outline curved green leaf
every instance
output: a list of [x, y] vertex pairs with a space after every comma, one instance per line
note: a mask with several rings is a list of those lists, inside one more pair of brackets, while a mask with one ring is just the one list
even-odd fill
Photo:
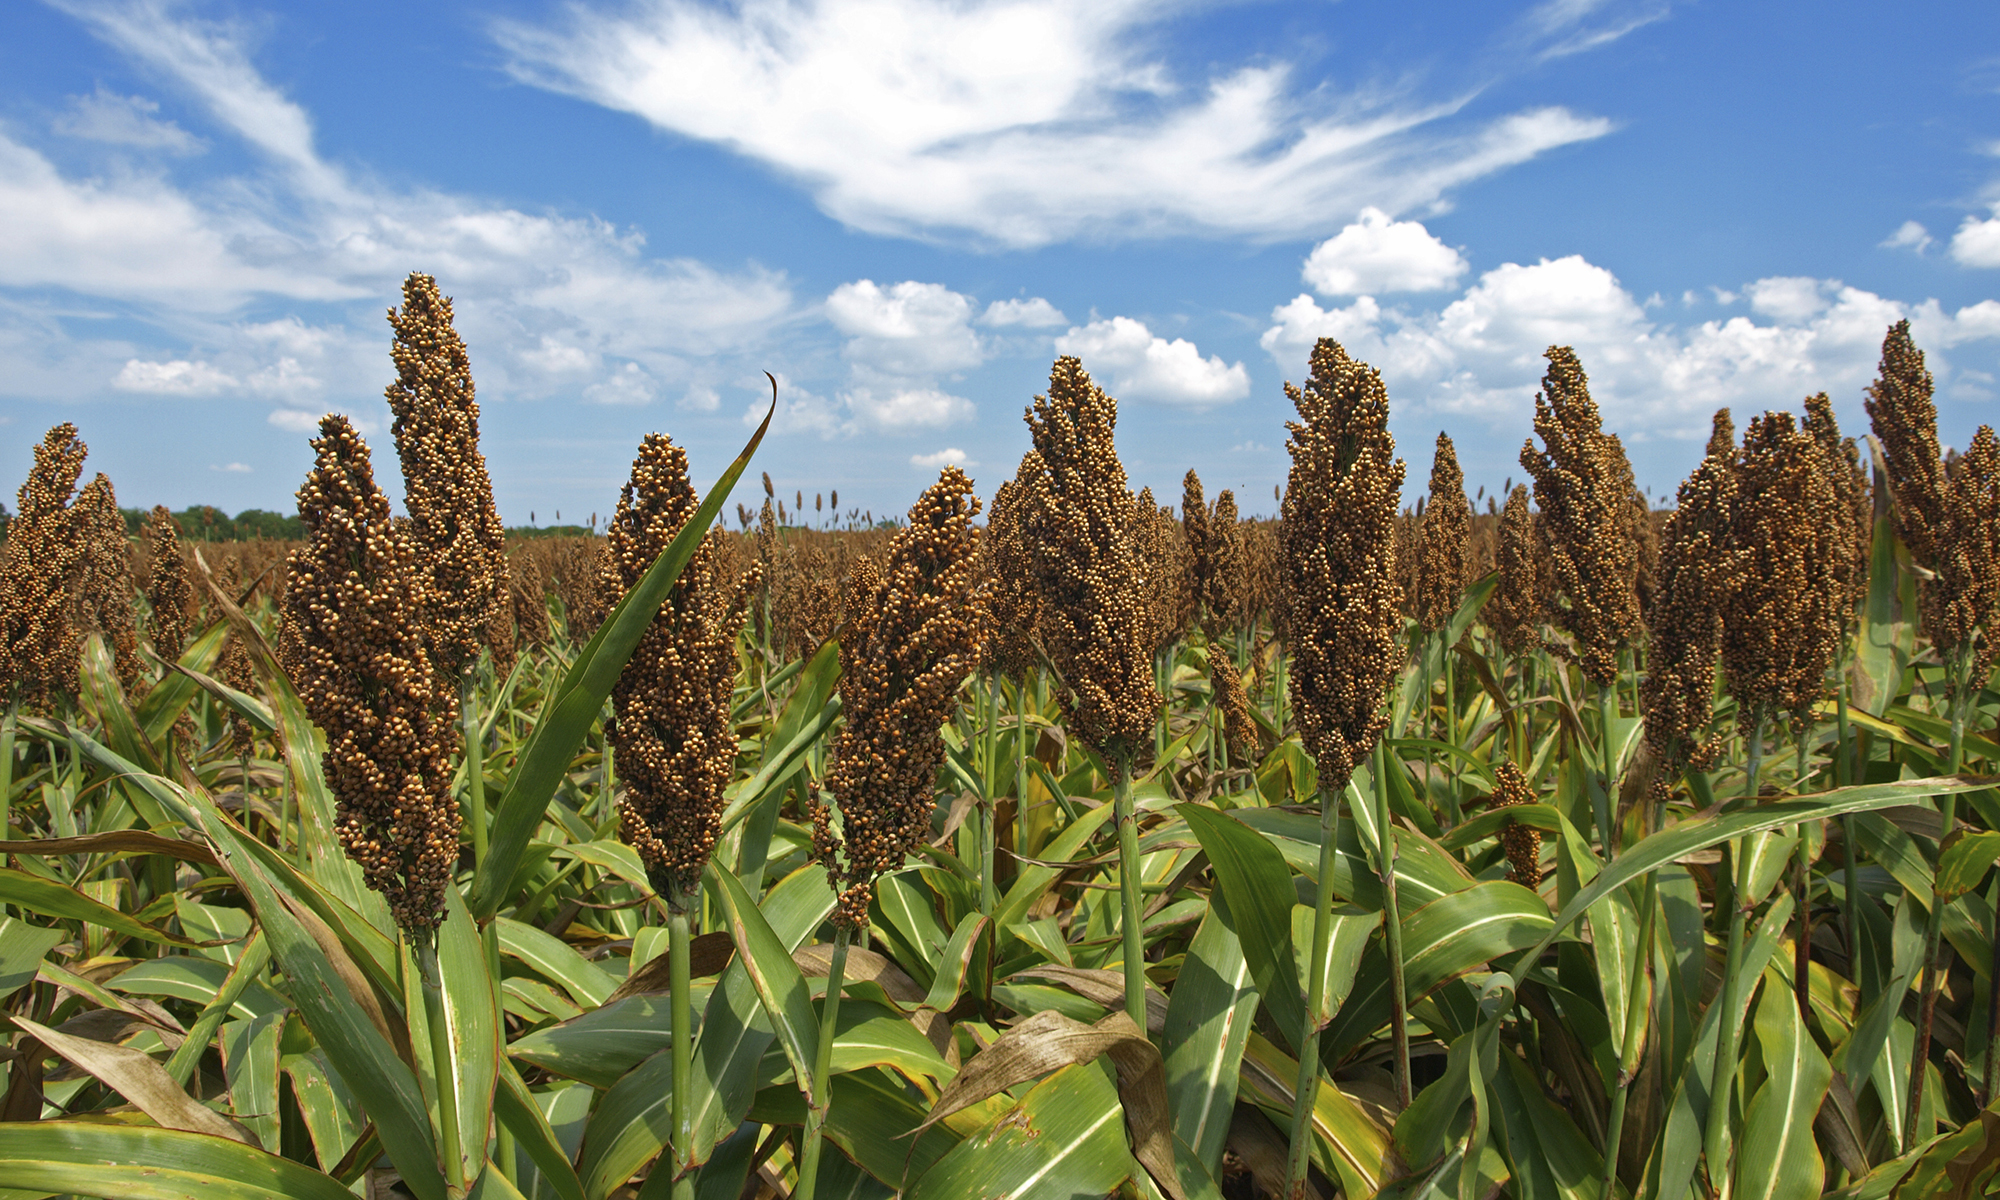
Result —
[[330, 1177], [291, 1161], [224, 1138], [176, 1130], [73, 1121], [0, 1124], [0, 1158], [8, 1187], [123, 1200], [266, 1200], [277, 1195], [292, 1200], [353, 1200], [352, 1194]]
[[600, 713], [626, 663], [718, 514], [768, 429], [776, 401], [744, 449], [727, 468], [674, 539], [611, 612], [574, 661], [535, 722], [534, 731], [493, 814], [488, 852], [476, 875], [468, 904], [475, 917], [484, 922], [496, 913], [512, 883], [535, 830], [540, 826], [551, 798]]

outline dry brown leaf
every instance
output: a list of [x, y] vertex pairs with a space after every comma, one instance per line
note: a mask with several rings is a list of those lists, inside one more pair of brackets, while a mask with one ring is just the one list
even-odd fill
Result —
[[[696, 936], [689, 945], [690, 979], [697, 979], [719, 974], [728, 964], [734, 953], [734, 941], [726, 931], [717, 931]], [[651, 959], [616, 988], [605, 1001], [606, 1006], [634, 995], [671, 993], [669, 954], [662, 953]]]
[[[1049, 964], [1017, 971], [1009, 979], [1040, 978], [1054, 982], [1087, 999], [1111, 1009], [1122, 1009], [1125, 1002], [1124, 975], [1121, 971], [1079, 968], [1055, 964]], [[1166, 995], [1149, 984], [1145, 992], [1148, 1035], [1159, 1035], [1164, 1031], [1169, 1002]]]
[[1071, 1065], [1110, 1056], [1116, 1071], [1119, 1097], [1133, 1153], [1163, 1193], [1174, 1200], [1186, 1200], [1174, 1167], [1174, 1154], [1161, 1054], [1122, 1010], [1113, 1013], [1093, 1025], [1085, 1025], [1050, 1009], [1026, 1018], [969, 1061], [944, 1088], [935, 1107], [914, 1133], [919, 1133], [948, 1116], [1010, 1088]]
[[241, 1125], [190, 1097], [152, 1056], [130, 1048], [73, 1036], [17, 1016], [14, 1021], [48, 1049], [118, 1092], [162, 1127], [225, 1137], [253, 1146], [258, 1143]]

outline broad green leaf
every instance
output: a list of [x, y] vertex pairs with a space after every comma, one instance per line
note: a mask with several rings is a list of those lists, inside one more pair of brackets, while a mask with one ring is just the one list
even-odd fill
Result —
[[[832, 1103], [827, 1113], [826, 1137], [880, 1182], [899, 1189], [922, 1175], [961, 1139], [942, 1123], [921, 1129], [928, 1112], [896, 1078], [880, 1070], [866, 1070], [837, 1076], [832, 1083]], [[761, 1090], [748, 1115], [752, 1122], [799, 1125], [805, 1120], [805, 1100], [794, 1087], [780, 1086]]]
[[1031, 1197], [1102, 1196], [1142, 1170], [1128, 1149], [1117, 1091], [1100, 1065], [1080, 1064], [1064, 1068], [1029, 1091], [1025, 1098], [982, 1132], [959, 1143], [919, 1177], [906, 1194], [909, 1200], [957, 1200], [976, 1195], [988, 1200], [1027, 1200]]
[[1257, 1009], [1257, 993], [1241, 944], [1218, 903], [1197, 929], [1170, 995], [1166, 1027], [1162, 1040], [1172, 1127], [1211, 1175], [1220, 1174], [1222, 1157], [1237, 1096], [1239, 1066]]
[[565, 987], [582, 1007], [589, 1009], [602, 1005], [615, 989], [618, 981], [608, 972], [585, 959], [572, 947], [542, 929], [503, 917], [495, 919], [501, 953], [525, 963], [548, 979]]
[[433, 1064], [442, 1061], [456, 1067], [449, 1094], [461, 1139], [459, 1163], [444, 1163], [448, 1179], [461, 1187], [472, 1184], [485, 1168], [485, 1131], [490, 1127], [499, 1058], [503, 1049], [501, 1024], [484, 944], [455, 888], [445, 889], [446, 920], [436, 929], [436, 954], [444, 1030], [448, 1042], [441, 1055], [434, 1046], [415, 957], [405, 958], [408, 1024], [411, 1052], [428, 1105], [435, 1111], [441, 1103], [439, 1083], [433, 1076]]
[[331, 1063], [361, 1102], [404, 1182], [422, 1200], [445, 1200], [446, 1188], [427, 1111], [416, 1077], [354, 997], [318, 943], [286, 905], [254, 861], [237, 830], [209, 804], [198, 814], [222, 861], [249, 897], [287, 981], [288, 990]]
[[265, 1200], [277, 1195], [292, 1200], [354, 1200], [351, 1193], [326, 1175], [280, 1157], [222, 1138], [176, 1130], [66, 1120], [0, 1125], [0, 1162], [4, 1162], [6, 1183], [13, 1188], [126, 1200]]
[[[1060, 868], [1023, 863], [1019, 874], [995, 908], [993, 917], [996, 928], [1003, 930], [1025, 918], [1028, 909], [1052, 886], [1062, 873]], [[1073, 860], [1113, 813], [1113, 805], [1105, 803], [1083, 813], [1047, 846], [1039, 857], [1044, 861], [1061, 862]]]
[[716, 520], [726, 500], [764, 436], [776, 407], [774, 403], [748, 444], [723, 473], [671, 543], [603, 621], [547, 700], [493, 814], [487, 855], [476, 876], [468, 904], [474, 916], [482, 921], [492, 918], [503, 901], [535, 831], [541, 824], [549, 803], [600, 713], [625, 665], [691, 557]]
[[607, 1091], [589, 1120], [583, 1140], [578, 1169], [585, 1196], [592, 1200], [602, 1200], [660, 1154], [669, 1141], [671, 1130], [672, 1064], [670, 1051], [659, 1051], [635, 1067]]
[[806, 983], [787, 945], [771, 928], [753, 899], [731, 872], [711, 865], [705, 874], [714, 881], [729, 930], [737, 946], [737, 962], [743, 963], [771, 1024], [804, 1090], [811, 1092], [822, 1083], [811, 1076], [819, 1038], [818, 1022]]
[[1994, 863], [2000, 860], [2000, 832], [1980, 831], [1962, 837], [1947, 848], [1941, 858], [1936, 872], [1936, 890], [1949, 900], [1977, 890]]
[[[135, 711], [148, 740], [156, 744], [162, 743], [198, 691], [193, 681], [177, 671], [169, 670], [138, 702]], [[227, 632], [227, 622], [216, 622], [192, 640], [183, 651], [179, 660], [180, 666], [197, 671], [209, 671], [219, 658]]]
[[1831, 1079], [1832, 1069], [1801, 1021], [1794, 995], [1780, 975], [1769, 973], [1754, 1015], [1755, 1031], [1767, 1075], [1746, 1108], [1734, 1166], [1734, 1195], [1747, 1200], [1810, 1200], [1822, 1192], [1824, 1165], [1815, 1141], [1813, 1123]]
[[508, 1053], [545, 1070], [601, 1088], [608, 1088], [647, 1057], [671, 1047], [670, 998], [665, 994], [629, 996], [575, 1018], [527, 1033], [509, 1045]]
[[[1373, 1195], [1397, 1169], [1389, 1132], [1381, 1127], [1351, 1098], [1322, 1073], [1313, 1101], [1311, 1122], [1315, 1138], [1315, 1160], [1329, 1177], [1340, 1179], [1350, 1195]], [[1276, 1046], [1253, 1031], [1243, 1055], [1241, 1077], [1244, 1096], [1274, 1114], [1282, 1128], [1290, 1128], [1300, 1064]]]
[[1498, 1125], [1497, 1146], [1512, 1175], [1511, 1188], [1518, 1200], [1598, 1200], [1603, 1158], [1563, 1109], [1551, 1101], [1529, 1067], [1514, 1054], [1503, 1053], [1489, 1091]]
[[233, 1115], [251, 1131], [263, 1147], [274, 1153], [281, 1152], [279, 1106], [280, 1040], [284, 1023], [284, 1013], [268, 1013], [256, 1018], [226, 1023], [221, 1029], [222, 1050]]
[[0, 916], [0, 1001], [4, 999], [35, 978], [36, 973], [47, 953], [67, 936], [62, 929], [37, 927], [13, 917]]
[[330, 1169], [343, 1160], [359, 1138], [367, 1121], [353, 1093], [328, 1062], [323, 1051], [316, 1048], [307, 1053], [282, 1056], [281, 1066], [291, 1080], [300, 1115], [305, 1122], [321, 1166]]
[[589, 1090], [581, 1086], [558, 1090], [559, 1100], [529, 1092], [509, 1060], [500, 1061], [493, 1109], [497, 1123], [513, 1135], [518, 1149], [539, 1174], [533, 1194], [554, 1196], [566, 1200], [583, 1200], [586, 1191], [572, 1163], [574, 1147], [563, 1142], [543, 1104], [571, 1106], [576, 1138], [581, 1136], [582, 1118], [590, 1096]]
[[1285, 859], [1268, 840], [1229, 815], [1197, 804], [1182, 804], [1176, 810], [1199, 839], [1210, 860], [1233, 927], [1251, 971], [1262, 1003], [1295, 1050], [1302, 1044], [1308, 1014], [1291, 947], [1291, 912], [1297, 897]]
[[[136, 995], [167, 996], [206, 1006], [224, 985], [231, 972], [230, 965], [214, 959], [181, 955], [137, 962], [109, 981], [107, 986], [115, 991]], [[288, 1003], [260, 981], [251, 980], [231, 1007], [231, 1015], [237, 1018], [249, 1018], [284, 1009]]]
[[1602, 896], [1629, 881], [1696, 852], [1756, 832], [1844, 815], [1894, 807], [1935, 796], [1987, 789], [2000, 785], [2000, 779], [1960, 775], [1853, 786], [1793, 799], [1764, 803], [1714, 816], [1696, 818], [1651, 835], [1627, 849], [1563, 907], [1543, 938], [1518, 959], [1511, 974], [1518, 980], [1548, 946]]
[[73, 887], [20, 870], [0, 867], [0, 901], [46, 917], [77, 920], [83, 923], [156, 943], [186, 947], [195, 946], [193, 941], [147, 924], [87, 896]]

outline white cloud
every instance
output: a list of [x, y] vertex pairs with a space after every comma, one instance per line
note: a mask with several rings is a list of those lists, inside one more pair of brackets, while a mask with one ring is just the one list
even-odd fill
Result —
[[1011, 327], [1042, 328], [1066, 325], [1069, 321], [1059, 309], [1041, 296], [1023, 300], [1003, 300], [991, 302], [980, 319], [980, 323], [993, 327]]
[[323, 414], [289, 409], [278, 409], [269, 413], [267, 420], [272, 426], [291, 432], [317, 435]]
[[1907, 220], [1879, 245], [1883, 248], [1909, 248], [1921, 255], [1934, 241], [1925, 226], [1914, 220]]
[[876, 371], [897, 376], [931, 375], [965, 369], [977, 365], [984, 355], [977, 335], [968, 325], [973, 311], [972, 299], [938, 284], [904, 280], [885, 289], [867, 278], [838, 286], [826, 301], [827, 316], [836, 329], [850, 337], [844, 352], [851, 361]]
[[284, 355], [277, 362], [254, 373], [246, 381], [247, 389], [256, 394], [283, 399], [296, 403], [306, 402], [324, 390], [323, 382], [302, 366], [296, 358]]
[[225, 464], [211, 464], [209, 470], [217, 472], [225, 473], [244, 474], [251, 473], [253, 469], [246, 464], [239, 462], [232, 462]]
[[842, 398], [859, 421], [871, 428], [891, 432], [912, 429], [940, 428], [972, 419], [976, 414], [976, 407], [970, 400], [932, 388], [907, 388], [881, 392], [868, 388], [855, 388], [844, 393]]
[[1314, 248], [1303, 266], [1303, 278], [1321, 296], [1335, 296], [1447, 290], [1470, 268], [1462, 256], [1415, 221], [1395, 221], [1378, 208], [1363, 208], [1358, 220]]
[[[502, 20], [494, 29], [517, 79], [643, 117], [659, 128], [726, 147], [798, 179], [834, 219], [875, 233], [956, 233], [1013, 246], [1035, 246], [1084, 234], [1123, 239], [1191, 229], [1266, 239], [1302, 236], [1367, 204], [1402, 212], [1437, 202], [1454, 187], [1610, 130], [1609, 122], [1557, 108], [1529, 109], [1479, 123], [1458, 116], [1477, 88], [1435, 103], [1380, 89], [1341, 93], [1279, 61], [1221, 67], [1204, 79], [1181, 81], [1149, 51], [1161, 10], [1137, 0], [867, 0], [751, 0], [726, 7], [660, 0], [641, 6], [576, 3], [549, 24]], [[1554, 22], [1545, 36], [1571, 36], [1565, 22]]]
[[962, 468], [978, 466], [976, 462], [970, 459], [966, 452], [954, 447], [949, 447], [933, 453], [912, 455], [909, 461], [912, 466], [934, 471], [939, 470], [948, 465]]
[[53, 123], [54, 131], [64, 135], [108, 144], [166, 151], [177, 154], [192, 154], [204, 148], [204, 143], [171, 121], [155, 117], [160, 108], [157, 102], [138, 96], [123, 96], [107, 91], [100, 84], [92, 95], [73, 96], [68, 110], [58, 115]]
[[157, 362], [133, 359], [127, 361], [111, 382], [113, 387], [122, 391], [181, 396], [210, 395], [237, 387], [237, 380], [205, 361], [174, 360]]
[[684, 411], [710, 413], [716, 411], [720, 405], [720, 395], [714, 388], [706, 385], [695, 385], [686, 390], [676, 406]]
[[1745, 286], [1744, 291], [1754, 312], [1774, 319], [1783, 324], [1803, 323], [1827, 309], [1831, 303], [1830, 296], [1839, 290], [1838, 280], [1821, 280], [1809, 277], [1770, 277], [1755, 281]]
[[1242, 363], [1228, 364], [1218, 356], [1202, 357], [1196, 345], [1184, 339], [1167, 340], [1153, 335], [1143, 322], [1120, 316], [1073, 328], [1055, 340], [1058, 353], [1076, 355], [1090, 371], [1110, 373], [1109, 389], [1121, 397], [1200, 407], [1236, 401], [1249, 393], [1249, 377]]
[[1950, 247], [1951, 256], [1962, 265], [1973, 267], [2000, 267], [2000, 214], [1984, 219], [1967, 217], [1953, 236]]
[[1527, 419], [1545, 364], [1541, 354], [1549, 345], [1573, 345], [1591, 378], [1593, 393], [1630, 436], [1697, 437], [1714, 408], [1731, 404], [1753, 410], [1792, 403], [1817, 390], [1852, 397], [1872, 378], [1885, 328], [1907, 315], [1947, 398], [1975, 398], [1970, 390], [1960, 395], [1946, 350], [1974, 340], [2000, 339], [2000, 301], [1983, 301], [1948, 314], [1934, 301], [1908, 305], [1835, 281], [1782, 276], [1756, 280], [1740, 289], [1758, 318], [1739, 316], [1683, 329], [1655, 322], [1610, 272], [1577, 256], [1524, 266], [1508, 263], [1486, 273], [1458, 299], [1438, 310], [1384, 309], [1365, 296], [1344, 308], [1324, 309], [1304, 294], [1277, 308], [1261, 343], [1291, 380], [1302, 378], [1314, 340], [1333, 336], [1355, 356], [1377, 367], [1404, 411], [1476, 413], [1512, 433]]
[[657, 384], [651, 375], [637, 363], [628, 361], [604, 380], [583, 389], [582, 397], [589, 402], [606, 405], [637, 406], [651, 403], [657, 397]]
[[[852, 431], [850, 423], [844, 419], [838, 405], [828, 399], [794, 383], [784, 373], [777, 373], [777, 391], [776, 410], [770, 427], [774, 434], [813, 432], [825, 439]], [[754, 429], [764, 418], [771, 405], [761, 386], [744, 411], [743, 425]]]

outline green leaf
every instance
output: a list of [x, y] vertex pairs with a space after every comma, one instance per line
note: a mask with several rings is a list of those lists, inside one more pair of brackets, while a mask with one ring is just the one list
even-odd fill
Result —
[[[839, 644], [829, 637], [803, 667], [796, 685], [767, 735], [758, 773], [736, 793], [743, 801], [746, 821], [737, 862], [737, 873], [753, 891], [761, 890], [770, 844], [784, 789], [807, 759], [806, 752], [830, 728], [840, 709], [832, 706], [839, 673]], [[810, 726], [816, 731], [801, 744], [801, 735]], [[801, 667], [797, 661], [788, 670]]]
[[274, 1012], [250, 1019], [226, 1023], [221, 1030], [226, 1079], [230, 1088], [231, 1113], [253, 1133], [264, 1148], [274, 1153], [281, 1151], [279, 1099], [280, 1043], [285, 1013]]
[[366, 1120], [355, 1097], [342, 1078], [330, 1068], [323, 1051], [316, 1048], [309, 1053], [283, 1056], [281, 1060], [282, 1069], [290, 1076], [300, 1115], [306, 1123], [314, 1151], [323, 1167], [331, 1168], [343, 1160], [359, 1138]]
[[[463, 1187], [477, 1179], [485, 1165], [485, 1131], [489, 1128], [503, 1040], [496, 998], [483, 940], [455, 887], [445, 889], [446, 918], [436, 931], [436, 957], [448, 1043], [443, 1059], [456, 1067], [451, 1095], [457, 1128], [462, 1132], [459, 1164], [445, 1164], [448, 1176]], [[415, 960], [406, 960], [411, 998], [406, 1003], [412, 1058], [422, 1069], [439, 1060], [432, 1043], [430, 1022], [419, 1015], [425, 1012]], [[433, 1110], [439, 1105], [439, 1088], [428, 1070], [419, 1070], [419, 1081]]]
[[767, 431], [776, 401], [747, 445], [724, 472], [670, 544], [606, 618], [548, 698], [493, 815], [487, 856], [476, 875], [468, 905], [482, 922], [494, 916], [505, 897], [535, 830], [540, 826], [552, 797], [601, 711], [625, 665], [691, 557], [716, 520], [734, 486]]
[[602, 968], [584, 959], [576, 950], [544, 930], [505, 917], [495, 918], [501, 954], [525, 963], [543, 976], [567, 989], [580, 1005], [588, 1009], [602, 1006], [617, 986], [617, 979]]
[[1867, 812], [1917, 802], [1933, 796], [1983, 790], [2000, 785], [2000, 779], [1961, 775], [1860, 785], [1797, 798], [1765, 803], [1718, 815], [1693, 819], [1649, 836], [1623, 852], [1562, 909], [1543, 938], [1517, 960], [1512, 976], [1519, 980], [1554, 940], [1607, 892], [1690, 854], [1751, 833], [1853, 813]]
[[0, 917], [0, 1001], [4, 999], [35, 978], [42, 961], [50, 950], [67, 936], [60, 928], [41, 928], [12, 917]]
[[314, 937], [290, 910], [243, 845], [244, 840], [218, 810], [197, 794], [204, 807], [198, 814], [223, 863], [250, 899], [286, 979], [290, 995], [336, 1070], [358, 1098], [407, 1186], [422, 1200], [445, 1200], [446, 1188], [426, 1106], [417, 1079], [349, 989]]
[[1872, 437], [1868, 438], [1875, 474], [1875, 505], [1868, 577], [1869, 585], [1851, 669], [1851, 704], [1860, 710], [1879, 717], [1900, 691], [1902, 676], [1915, 650], [1915, 576], [1898, 565], [1908, 557], [1897, 536], [1881, 453]]
[[669, 995], [633, 995], [563, 1022], [532, 1031], [509, 1044], [508, 1053], [545, 1070], [601, 1088], [609, 1088], [643, 1060], [671, 1046]]
[[1127, 1145], [1117, 1090], [1097, 1063], [1067, 1066], [1029, 1091], [1024, 1099], [988, 1125], [984, 1131], [962, 1141], [930, 1167], [906, 1193], [908, 1200], [958, 1200], [975, 1195], [987, 1200], [1025, 1200], [1029, 1197], [1103, 1196], [1140, 1170]]
[[705, 874], [715, 887], [721, 902], [722, 912], [737, 947], [737, 962], [744, 964], [765, 1012], [801, 1084], [809, 1094], [822, 1083], [812, 1076], [819, 1038], [818, 1022], [807, 985], [786, 944], [777, 936], [758, 908], [757, 903], [729, 871], [710, 863]]
[[1239, 1066], [1257, 1009], [1257, 991], [1239, 939], [1229, 924], [1219, 900], [1197, 929], [1172, 990], [1162, 1042], [1172, 1126], [1211, 1175], [1218, 1175], [1238, 1090]]
[[[500, 1064], [494, 1102], [495, 1117], [500, 1126], [513, 1134], [516, 1144], [539, 1172], [543, 1183], [563, 1200], [584, 1200], [584, 1187], [571, 1161], [571, 1153], [564, 1148], [549, 1119], [510, 1062], [503, 1059]], [[588, 1103], [588, 1089], [576, 1088], [582, 1102]]]
[[0, 901], [47, 917], [76, 920], [122, 934], [157, 943], [186, 947], [195, 946], [194, 942], [149, 925], [86, 896], [73, 887], [19, 870], [0, 867]]
[[1191, 802], [1175, 809], [1199, 839], [1210, 860], [1231, 921], [1264, 1006], [1295, 1050], [1302, 1044], [1308, 1014], [1291, 945], [1291, 912], [1297, 897], [1285, 859], [1269, 841], [1232, 816]]
[[1936, 889], [1947, 901], [1977, 890], [1994, 863], [2000, 860], [2000, 832], [1980, 831], [1962, 837], [1947, 848], [1941, 858], [1936, 873]]
[[1831, 1067], [1803, 1025], [1792, 990], [1775, 971], [1768, 974], [1754, 1017], [1756, 1036], [1767, 1076], [1748, 1104], [1737, 1144], [1733, 1194], [1746, 1200], [1784, 1200], [1791, 1197], [1815, 1197], [1821, 1193], [1825, 1171], [1812, 1126], [1831, 1079]]
[[[993, 915], [995, 927], [1002, 930], [1025, 919], [1027, 911], [1060, 877], [1063, 869], [1024, 863], [1014, 882], [995, 908]], [[1075, 858], [1096, 832], [1113, 814], [1113, 805], [1104, 803], [1082, 814], [1044, 848], [1040, 856], [1043, 861], [1062, 862]]]
[[5, 1179], [9, 1187], [123, 1200], [267, 1200], [276, 1195], [292, 1200], [353, 1200], [352, 1194], [328, 1176], [277, 1156], [222, 1138], [174, 1130], [77, 1121], [44, 1121], [18, 1124], [0, 1124], [0, 1162], [5, 1162]]
[[[135, 713], [148, 740], [156, 745], [164, 741], [198, 691], [194, 681], [177, 670], [168, 670], [138, 702]], [[228, 627], [226, 622], [216, 622], [194, 639], [182, 652], [178, 665], [198, 672], [210, 670], [220, 656]]]
[[667, 1144], [671, 1130], [672, 1063], [670, 1051], [660, 1051], [643, 1061], [607, 1091], [587, 1124], [578, 1169], [585, 1196], [590, 1200], [602, 1200], [656, 1157]]

